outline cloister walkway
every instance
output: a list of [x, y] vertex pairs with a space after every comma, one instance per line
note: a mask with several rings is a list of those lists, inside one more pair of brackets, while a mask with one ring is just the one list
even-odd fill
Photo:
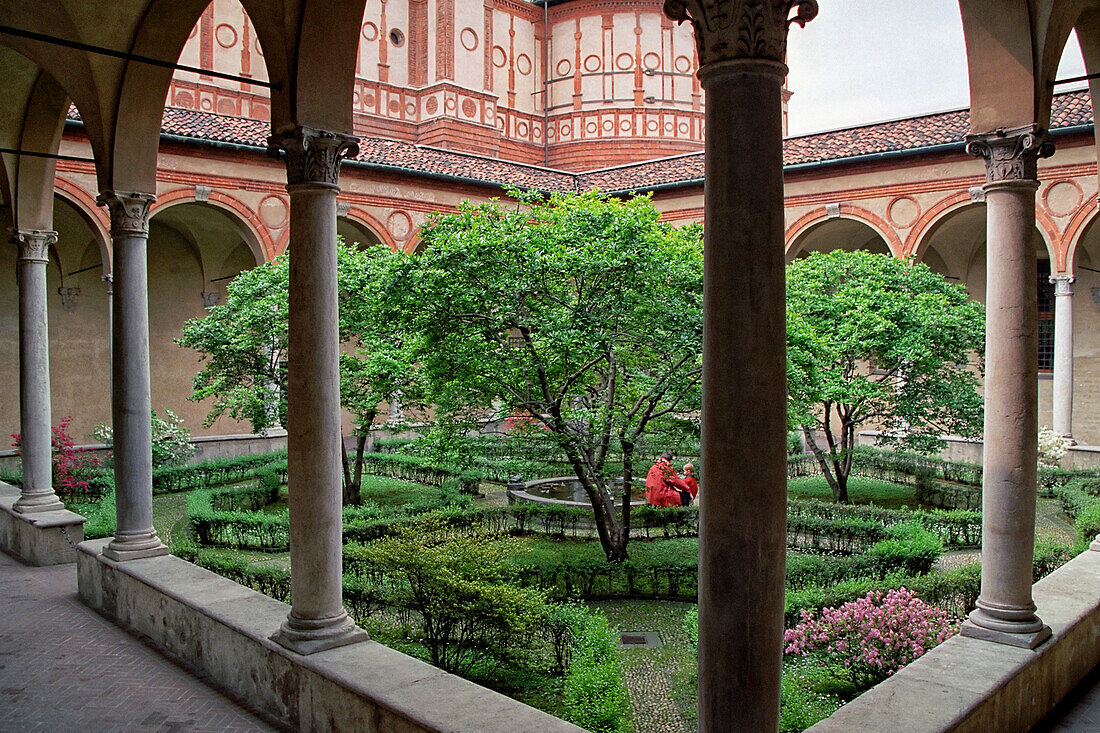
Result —
[[57, 729], [97, 733], [143, 733], [147, 732], [206, 733], [289, 730], [263, 714], [226, 696], [209, 682], [165, 656], [81, 603], [77, 594], [76, 564], [31, 568], [0, 551], [0, 733], [27, 733]]
[[[59, 728], [89, 733], [126, 732], [219, 733], [225, 731], [287, 731], [285, 726], [245, 704], [235, 701], [193, 671], [180, 665], [82, 604], [77, 597], [75, 564], [47, 567], [29, 567], [0, 551], [0, 733], [28, 733]], [[1100, 733], [1100, 675], [1092, 674], [1088, 688], [1071, 695], [1067, 705], [1037, 729], [1043, 733]]]

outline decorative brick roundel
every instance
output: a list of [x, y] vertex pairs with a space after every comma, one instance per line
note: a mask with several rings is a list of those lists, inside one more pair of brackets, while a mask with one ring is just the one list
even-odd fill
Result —
[[395, 211], [387, 218], [387, 227], [397, 241], [403, 241], [407, 239], [413, 230], [412, 222], [410, 216], [403, 211]]
[[676, 70], [681, 73], [686, 73], [690, 71], [693, 63], [689, 57], [682, 55], [675, 59], [674, 65]]
[[462, 101], [462, 111], [465, 116], [471, 118], [475, 116], [477, 112], [477, 104], [473, 99], [467, 98]]
[[202, 110], [208, 111], [212, 110], [213, 106], [212, 100], [209, 98], [203, 98], [200, 102], [200, 106]]
[[1078, 182], [1071, 180], [1064, 180], [1051, 183], [1043, 193], [1043, 198], [1052, 214], [1056, 216], [1066, 216], [1075, 210], [1083, 200], [1083, 192]]
[[414, 102], [410, 102], [406, 104], [406, 114], [410, 116], [415, 116], [417, 111], [417, 107]]
[[609, 132], [614, 129], [614, 121], [610, 119], [603, 120], [603, 129]]
[[396, 99], [391, 99], [388, 104], [388, 108], [390, 112], [395, 114], [399, 112], [400, 108], [400, 102]]
[[467, 27], [460, 32], [460, 41], [463, 47], [468, 51], [473, 51], [477, 49], [479, 43], [479, 39], [476, 32], [473, 28]]
[[630, 119], [622, 119], [619, 123], [619, 127], [620, 131], [625, 132], [630, 132], [632, 124]]
[[562, 59], [557, 63], [556, 69], [558, 76], [566, 76], [570, 74], [572, 70], [572, 63], [567, 59]]
[[378, 27], [373, 22], [365, 22], [362, 27], [361, 32], [364, 39], [371, 42], [377, 40], [379, 33]]
[[896, 226], [903, 229], [909, 227], [917, 220], [921, 213], [921, 208], [918, 202], [913, 198], [909, 196], [899, 196], [890, 203], [887, 210], [887, 214], [890, 221]]
[[189, 109], [193, 109], [194, 103], [194, 98], [190, 93], [183, 91], [176, 93], [174, 100], [174, 105], [178, 107]]
[[585, 70], [589, 72], [596, 72], [602, 67], [602, 61], [600, 57], [596, 55], [589, 55], [584, 60], [583, 65]]
[[680, 122], [678, 126], [678, 130], [680, 134], [687, 134], [690, 130], [690, 125], [686, 122]]
[[516, 131], [519, 137], [526, 137], [530, 131], [530, 127], [528, 123], [524, 121], [517, 122]]
[[504, 67], [507, 63], [507, 52], [500, 46], [494, 46], [492, 52], [493, 65], [498, 68]]
[[530, 57], [525, 54], [520, 54], [516, 59], [516, 67], [520, 74], [525, 75], [529, 74], [532, 69], [532, 63]]
[[643, 64], [645, 68], [653, 70], [659, 69], [663, 63], [660, 55], [653, 52], [648, 52], [643, 58]]
[[230, 48], [236, 45], [238, 37], [235, 29], [231, 26], [227, 24], [219, 24], [215, 31], [215, 37], [219, 45], [225, 48]]
[[376, 100], [374, 95], [367, 93], [364, 98], [364, 105], [368, 107], [373, 107]]
[[286, 223], [288, 210], [285, 202], [278, 195], [268, 195], [262, 199], [259, 208], [259, 214], [264, 223], [273, 228], [280, 228]]
[[634, 64], [634, 56], [627, 53], [622, 53], [617, 56], [615, 61], [616, 67], [620, 70], [628, 70], [632, 68]]
[[646, 129], [651, 132], [657, 132], [659, 129], [659, 122], [656, 120], [649, 120], [646, 124]]
[[598, 132], [598, 126], [597, 122], [593, 121], [589, 121], [586, 126], [586, 131], [591, 134], [594, 134]]
[[425, 111], [429, 114], [434, 114], [437, 112], [439, 104], [438, 103], [438, 99], [435, 97], [429, 97], [425, 104]]

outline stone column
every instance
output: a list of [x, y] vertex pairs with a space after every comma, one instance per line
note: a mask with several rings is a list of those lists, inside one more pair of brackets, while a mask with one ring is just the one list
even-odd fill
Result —
[[1073, 380], [1074, 356], [1073, 339], [1074, 335], [1073, 322], [1073, 295], [1072, 284], [1076, 278], [1067, 274], [1050, 277], [1050, 282], [1055, 285], [1055, 321], [1053, 399], [1053, 430], [1064, 437], [1072, 440]]
[[292, 651], [307, 654], [367, 639], [367, 634], [353, 624], [342, 606], [342, 496], [338, 319], [336, 267], [336, 200], [341, 159], [357, 152], [356, 138], [300, 127], [270, 137], [270, 148], [285, 152], [290, 200], [290, 245], [288, 359], [288, 471], [292, 605], [288, 618], [272, 639]]
[[126, 191], [104, 191], [98, 201], [109, 208], [113, 254], [112, 289], [112, 417], [117, 527], [113, 538], [102, 553], [110, 559], [120, 561], [167, 554], [168, 550], [156, 534], [152, 519], [152, 467], [147, 258], [149, 208], [155, 198], [152, 194]]
[[14, 505], [15, 510], [26, 513], [60, 510], [64, 508], [52, 486], [52, 443], [46, 271], [49, 247], [57, 241], [57, 232], [45, 230], [16, 230], [11, 231], [13, 243], [18, 246], [17, 275], [19, 298], [20, 421], [23, 481], [21, 495]]
[[664, 12], [674, 20], [693, 22], [700, 61], [699, 79], [707, 94], [705, 191], [702, 458], [709, 481], [702, 495], [699, 552], [699, 678], [698, 719], [700, 732], [777, 730], [782, 659], [786, 517], [786, 356], [783, 179], [782, 166], [782, 91], [787, 30], [791, 22], [805, 23], [816, 15], [817, 3], [752, 0], [665, 0]]
[[1033, 649], [1052, 633], [1036, 615], [1032, 595], [1032, 578], [1037, 472], [1037, 347], [1036, 258], [1033, 246], [1038, 159], [1053, 154], [1053, 145], [1042, 131], [1031, 126], [968, 139], [967, 151], [986, 160], [987, 250], [987, 317], [984, 442], [982, 579], [977, 608], [963, 625], [962, 635]]

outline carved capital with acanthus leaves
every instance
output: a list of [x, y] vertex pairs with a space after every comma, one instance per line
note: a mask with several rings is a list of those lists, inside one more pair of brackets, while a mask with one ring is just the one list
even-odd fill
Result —
[[1007, 130], [999, 130], [991, 134], [968, 135], [966, 139], [966, 153], [986, 160], [986, 184], [1012, 181], [1031, 182], [1038, 181], [1038, 160], [1053, 155], [1055, 148], [1053, 141], [1045, 131], [1033, 125]]
[[664, 0], [664, 12], [668, 17], [679, 22], [690, 21], [694, 28], [701, 67], [711, 63], [739, 59], [757, 59], [785, 62], [787, 33], [792, 22], [802, 26], [817, 16], [818, 8], [817, 0]]
[[288, 185], [311, 183], [337, 186], [340, 164], [344, 159], [358, 155], [358, 139], [352, 136], [300, 126], [273, 135], [268, 139], [269, 150], [272, 154], [283, 153], [286, 161]]
[[100, 206], [105, 205], [108, 209], [111, 221], [111, 234], [113, 238], [122, 235], [148, 235], [150, 207], [156, 199], [155, 195], [147, 193], [111, 190], [102, 192], [96, 201]]
[[17, 245], [19, 251], [17, 259], [18, 262], [30, 262], [47, 263], [49, 256], [49, 247], [58, 241], [58, 235], [56, 231], [31, 229], [11, 229], [10, 234], [10, 240]]

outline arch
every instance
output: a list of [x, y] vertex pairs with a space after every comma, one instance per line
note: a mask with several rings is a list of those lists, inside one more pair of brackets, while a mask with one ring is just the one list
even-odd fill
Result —
[[1085, 233], [1093, 222], [1097, 220], [1098, 200], [1094, 197], [1088, 199], [1080, 205], [1068, 224], [1062, 240], [1063, 247], [1061, 249], [1066, 259], [1058, 261], [1058, 271], [1074, 274], [1076, 267], [1077, 252]]
[[181, 188], [172, 190], [160, 196], [150, 209], [151, 218], [158, 212], [173, 206], [192, 203], [210, 205], [228, 213], [230, 217], [238, 226], [241, 231], [243, 239], [255, 258], [255, 264], [260, 265], [274, 256], [275, 243], [270, 233], [257, 214], [249, 207], [239, 200], [220, 191], [210, 190], [207, 200], [201, 201], [197, 199], [193, 188]]
[[912, 258], [916, 261], [922, 261], [933, 234], [943, 220], [959, 210], [980, 204], [973, 199], [968, 191], [960, 191], [945, 197], [926, 210], [912, 227], [906, 240], [904, 248], [907, 256]]
[[[112, 143], [109, 158], [103, 162], [100, 185], [102, 189], [155, 192], [156, 170], [164, 103], [174, 74], [173, 70], [149, 64], [127, 62], [120, 72], [117, 108], [113, 118]], [[211, 0], [151, 0], [134, 30], [129, 50], [133, 53], [174, 62], [178, 60], [193, 27]]]
[[274, 256], [278, 256], [286, 252], [289, 242], [290, 226], [284, 228], [274, 247]]
[[785, 246], [786, 258], [788, 262], [795, 258], [802, 249], [798, 244], [810, 231], [827, 222], [839, 219], [846, 219], [858, 222], [868, 227], [881, 238], [890, 252], [894, 257], [901, 258], [903, 251], [901, 240], [894, 229], [881, 217], [864, 208], [848, 204], [840, 204], [838, 214], [831, 216], [824, 206], [806, 213], [788, 227], [785, 234]]
[[398, 245], [382, 222], [366, 211], [357, 207], [350, 207], [347, 213], [337, 218], [346, 220], [370, 234], [378, 241], [387, 245], [393, 251], [398, 250]]
[[1035, 125], [1042, 129], [1049, 128], [1053, 90], [1049, 83], [1054, 81], [1062, 51], [1085, 4], [1083, 0], [1037, 3], [1020, 0], [998, 3], [994, 13], [988, 0], [959, 0], [967, 57], [971, 104], [970, 120], [971, 132], [978, 133]]
[[112, 255], [110, 247], [109, 218], [105, 211], [97, 205], [93, 197], [78, 185], [58, 175], [55, 179], [54, 194], [66, 200], [81, 215], [92, 230], [99, 245], [105, 276], [112, 272]]

